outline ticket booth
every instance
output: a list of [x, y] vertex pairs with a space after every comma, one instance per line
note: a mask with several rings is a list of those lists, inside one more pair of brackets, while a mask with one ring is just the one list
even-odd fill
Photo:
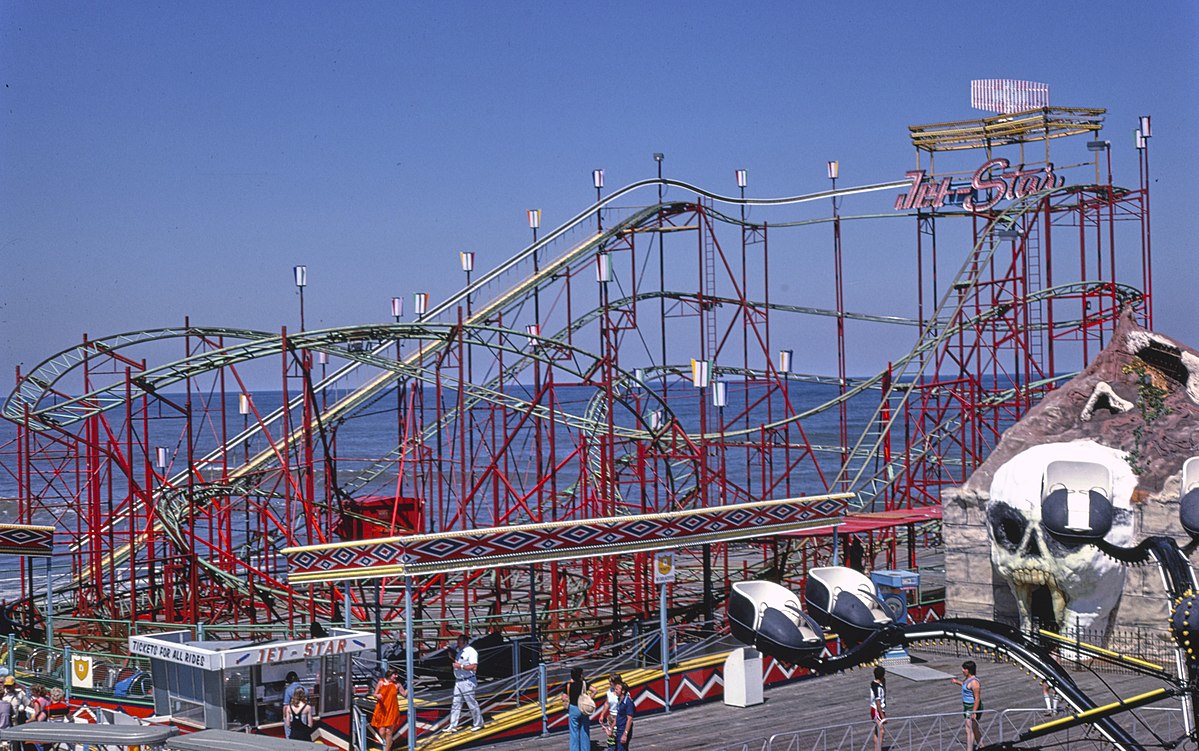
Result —
[[130, 653], [149, 658], [154, 686], [155, 714], [175, 722], [200, 728], [237, 730], [246, 726], [260, 728], [282, 723], [282, 699], [287, 673], [294, 671], [307, 692], [315, 714], [323, 718], [351, 711], [351, 654], [375, 648], [375, 634], [331, 627], [326, 637], [270, 642], [193, 640], [186, 631], [129, 637]]

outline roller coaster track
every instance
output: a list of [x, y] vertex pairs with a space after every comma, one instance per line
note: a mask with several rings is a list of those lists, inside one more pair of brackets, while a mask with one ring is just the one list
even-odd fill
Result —
[[[345, 327], [281, 336], [252, 330], [218, 327], [163, 328], [93, 340], [50, 357], [25, 376], [5, 402], [3, 416], [36, 429], [64, 428], [126, 403], [124, 383], [70, 398], [56, 390], [57, 383], [93, 356], [117, 356], [121, 349], [155, 341], [191, 337], [210, 342], [232, 338], [244, 341], [138, 373], [132, 382], [150, 396], [193, 376], [289, 350], [327, 352], [349, 362], [311, 387], [310, 395], [336, 394], [361, 365], [379, 369], [377, 375], [327, 406], [318, 418], [332, 424], [374, 400], [399, 379], [432, 382], [420, 362], [462, 335], [475, 344], [516, 353], [519, 369], [545, 357], [540, 350], [563, 349], [570, 333], [596, 321], [604, 309], [592, 309], [530, 351], [503, 344], [509, 338], [529, 339], [528, 335], [488, 324], [526, 301], [534, 290], [564, 272], [588, 262], [595, 251], [626, 232], [655, 229], [660, 217], [691, 210], [691, 203], [664, 203], [643, 209], [545, 262], [539, 270], [480, 305], [462, 325], [436, 322], [567, 233], [589, 221], [600, 210], [637, 189], [656, 186], [677, 187], [716, 201], [752, 206], [787, 205], [906, 186], [907, 180], [778, 199], [741, 199], [714, 194], [683, 182], [648, 180], [628, 185], [581, 213], [429, 311], [420, 323]], [[484, 402], [529, 412], [532, 418], [559, 421], [584, 432], [607, 428], [606, 416], [589, 409], [581, 416], [547, 408], [498, 389], [499, 378], [482, 385], [459, 383], [442, 373], [440, 381], [462, 391], [462, 405], [424, 429], [425, 438], [443, 427], [457, 411]], [[183, 544], [184, 507], [195, 508], [195, 501], [232, 492], [256, 494], [251, 481], [277, 454], [269, 445], [223, 479], [224, 492], [193, 491], [191, 505], [178, 500], [187, 485], [187, 470], [166, 481], [168, 533], [177, 544]], [[952, 284], [911, 352], [897, 362], [898, 381], [918, 362], [914, 377], [920, 376], [928, 361], [922, 357], [959, 332], [1005, 314], [1003, 305], [963, 321], [960, 300], [947, 317], [941, 312], [950, 307]], [[872, 444], [864, 432], [837, 479], [849, 478], [849, 487], [858, 489], [862, 507], [896, 477], [896, 461], [867, 478], [865, 457], [876, 456], [883, 437], [900, 413], [895, 410]], [[782, 427], [827, 410], [870, 389], [880, 388], [885, 372], [859, 381], [841, 397], [767, 425], [723, 431], [724, 439]], [[200, 467], [281, 423], [287, 411], [302, 406], [305, 396], [298, 396], [197, 463]], [[986, 235], [975, 246], [955, 279], [955, 285], [975, 283], [967, 272], [973, 262], [982, 266], [995, 247], [986, 248]], [[1037, 194], [1006, 210], [993, 224], [1012, 224], [1047, 194]], [[384, 355], [396, 339], [411, 339], [429, 343], [402, 359]], [[623, 439], [657, 441], [661, 437], [644, 425], [637, 428], [614, 426], [614, 434]], [[835, 310], [761, 303], [746, 303], [777, 311], [836, 317]], [[688, 301], [695, 295], [665, 291], [644, 293], [609, 304], [618, 306], [660, 297]], [[354, 480], [359, 488], [396, 461], [401, 446]], [[1038, 291], [1024, 302], [1077, 293], [1087, 282]], [[844, 317], [891, 324], [919, 326], [919, 322], [899, 317], [844, 313]], [[242, 584], [239, 578], [208, 563], [205, 568], [229, 583]], [[343, 344], [364, 341], [382, 342], [371, 350], [349, 351]], [[111, 554], [106, 566], [126, 559], [131, 548], [127, 545]], [[557, 359], [554, 366], [581, 378], [587, 368], [570, 369]], [[719, 298], [704, 301], [720, 305], [741, 305], [737, 299]], [[684, 366], [658, 365], [653, 370], [683, 373]], [[1140, 292], [1120, 287], [1121, 298], [1139, 299]], [[716, 434], [685, 434], [692, 441], [715, 438]], [[618, 371], [621, 383], [635, 383], [632, 373]], [[574, 356], [597, 357], [576, 347]], [[869, 424], [879, 423], [879, 410]]]
[[[49, 424], [64, 426], [117, 405], [122, 402], [96, 402], [92, 394], [62, 400], [61, 405], [73, 405], [78, 413], [64, 420], [39, 405], [44, 398], [54, 395], [53, 387], [65, 374], [84, 363], [89, 356], [159, 339], [183, 336], [189, 331], [214, 336], [228, 335], [249, 338], [261, 338], [263, 333], [234, 328], [166, 328], [147, 331], [126, 333], [91, 341], [49, 357], [24, 376], [5, 402], [3, 417], [21, 422], [28, 413], [34, 430]], [[613, 192], [591, 207], [581, 212], [428, 311], [423, 318], [427, 321], [452, 312], [461, 304], [524, 263], [567, 233], [591, 221], [598, 212], [639, 189], [651, 187], [676, 188], [722, 203], [751, 206], [785, 206], [905, 187], [910, 181], [896, 181], [779, 198], [739, 198], [715, 193], [681, 181], [664, 178], [638, 181]], [[473, 314], [466, 323], [484, 321], [522, 299], [535, 287], [551, 280], [567, 264], [578, 261], [590, 251], [625, 232], [653, 227], [647, 222], [661, 215], [685, 210], [688, 204], [668, 202], [641, 210], [610, 228], [587, 239]], [[317, 393], [323, 392], [357, 368], [357, 363], [349, 363], [313, 387]], [[361, 388], [372, 394], [377, 387], [373, 381]], [[350, 394], [351, 406], [356, 406], [362, 399]], [[380, 352], [388, 345], [381, 345], [376, 352]]]
[[[993, 229], [1015, 227], [1022, 216], [1035, 211], [1041, 202], [1053, 196], [1077, 193], [1094, 187], [1070, 186], [1032, 194], [1009, 205], [993, 220], [979, 237], [940, 299], [929, 321], [923, 326], [918, 344], [908, 355], [896, 361], [893, 371], [894, 383], [914, 382], [922, 376], [933, 359], [924, 356], [950, 341], [956, 333], [1006, 314], [1011, 308], [1098, 286], [1099, 282], [1083, 282], [1040, 290], [1021, 299], [1013, 299], [992, 307], [969, 320], [963, 320], [963, 312], [968, 298], [956, 291], [977, 285], [982, 279], [970, 269], [985, 269], [1000, 244], [992, 235]], [[896, 461], [882, 468], [866, 481], [870, 459], [879, 455], [882, 444], [913, 392], [906, 389], [896, 404], [881, 400], [867, 424], [879, 426], [877, 432], [864, 431], [851, 449], [848, 460], [844, 463], [834, 481], [858, 492], [860, 500], [852, 507], [863, 508], [872, 503], [877, 494], [894, 481]], [[1116, 285], [1121, 302], [1142, 300], [1143, 293], [1125, 285]], [[889, 418], [884, 422], [881, 418], [883, 409], [891, 406]], [[934, 444], [926, 443], [926, 449], [932, 449]], [[863, 492], [863, 485], [869, 485], [869, 491]], [[1017, 390], [1013, 389], [1007, 393], [1014, 396]]]
[[[1020, 747], [1013, 745], [1082, 724], [1092, 725], [1117, 748], [1127, 751], [1140, 751], [1143, 747], [1112, 717], [1151, 703], [1187, 694], [1188, 685], [1161, 666], [1045, 632], [1035, 639], [1009, 626], [981, 619], [951, 618], [928, 623], [910, 624], [889, 624], [875, 630], [858, 643], [834, 656], [814, 656], [810, 653], [789, 654], [787, 650], [768, 638], [759, 641], [756, 647], [778, 659], [799, 664], [818, 674], [831, 674], [874, 663], [892, 648], [950, 641], [967, 645], [971, 649], [985, 651], [1010, 661], [1053, 688], [1074, 711], [1073, 715], [1050, 721], [1028, 729], [1015, 740], [987, 746], [983, 750]], [[1101, 706], [1097, 705], [1079, 686], [1072, 675], [1055, 658], [1050, 650], [1059, 646], [1159, 680], [1168, 686]], [[1173, 747], [1169, 741], [1163, 747]]]
[[[4, 416], [34, 429], [63, 428], [123, 404], [125, 396], [114, 386], [70, 399], [53, 388], [64, 376], [97, 354], [113, 355], [118, 349], [159, 339], [200, 334], [206, 337], [232, 336], [249, 340], [243, 345], [209, 352], [139, 374], [132, 382], [149, 395], [191, 376], [275, 351], [270, 337], [261, 332], [232, 328], [175, 328], [122, 334], [90, 342], [55, 355], [32, 369], [5, 402]], [[423, 319], [430, 320], [452, 311], [460, 304], [614, 202], [643, 187], [678, 187], [715, 201], [752, 206], [780, 206], [897, 188], [907, 183], [898, 181], [774, 199], [741, 199], [710, 192], [681, 181], [664, 179], [641, 181], [617, 190], [430, 310]], [[466, 323], [475, 325], [523, 302], [532, 291], [574, 263], [582, 262], [590, 252], [627, 231], [634, 231], [665, 215], [685, 210], [689, 204], [665, 203], [648, 207], [580, 243], [475, 311]], [[361, 365], [391, 346], [383, 343], [368, 355], [345, 352], [335, 345], [363, 334], [387, 333], [385, 327], [365, 327], [329, 332], [324, 341], [307, 341], [304, 334], [288, 337], [290, 348], [333, 352], [351, 361], [311, 388], [313, 396], [332, 391]], [[390, 368], [325, 408], [323, 418], [332, 421], [364, 404], [389, 387], [397, 377]], [[298, 396], [199, 462], [200, 467], [215, 461], [221, 451], [235, 448], [279, 422], [288, 410], [301, 406], [306, 396]], [[252, 473], [277, 456], [273, 448], [267, 448], [233, 471], [232, 478]], [[165, 482], [168, 487], [185, 485], [189, 468]], [[108, 566], [126, 557], [132, 546], [126, 546], [104, 563]], [[410, 365], [430, 353], [426, 350], [409, 356], [404, 362]], [[298, 430], [288, 437], [294, 440], [301, 434]]]

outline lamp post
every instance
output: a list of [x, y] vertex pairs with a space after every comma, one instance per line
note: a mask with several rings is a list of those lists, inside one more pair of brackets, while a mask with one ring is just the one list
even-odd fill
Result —
[[[711, 543], [704, 543], [702, 547], [703, 583], [703, 597], [705, 618], [704, 627], [705, 633], [712, 633], [714, 624], [713, 618], [715, 605], [713, 586], [712, 555]], [[723, 381], [713, 381], [712, 385], [711, 394], [713, 406], [718, 410], [718, 420], [721, 474], [722, 486], [727, 478], [727, 459], [724, 434], [725, 429], [723, 419], [724, 409], [727, 404], [727, 383]]]
[[845, 341], [845, 311], [841, 235], [839, 207], [836, 195], [836, 183], [839, 176], [839, 161], [830, 159], [827, 163], [827, 176], [831, 183], [833, 193], [832, 197], [834, 240], [834, 277], [836, 309], [838, 368], [839, 404], [839, 440], [841, 448], [841, 474], [843, 478], [843, 489], [847, 489], [848, 477], [844, 470], [848, 461], [848, 420], [845, 396], [847, 389]]
[[[528, 225], [532, 232], [533, 242], [533, 255], [534, 275], [535, 279], [539, 273], [539, 248], [537, 248], [538, 236], [538, 231], [541, 221], [541, 209], [531, 209], [527, 211], [528, 219]], [[534, 288], [534, 317], [537, 324], [541, 323], [540, 315], [539, 292], [539, 283], [535, 283]]]
[[[403, 403], [404, 392], [402, 380], [397, 373], [396, 383], [397, 405], [397, 436], [401, 443], [403, 438], [403, 426], [404, 422]], [[390, 301], [390, 311], [394, 322], [398, 324], [404, 312], [404, 298], [400, 296], [393, 296]], [[397, 331], [395, 338], [395, 354], [397, 365], [402, 362], [402, 338]]]
[[599, 205], [602, 197], [601, 191], [604, 186], [604, 169], [597, 169], [593, 171], [593, 183], [596, 190], [597, 200], [596, 204], [597, 230], [602, 232], [602, 217]]
[[[664, 399], [667, 388], [667, 372], [665, 366], [667, 362], [665, 273], [664, 258], [664, 232], [657, 232], [659, 264], [660, 294], [659, 298], [660, 316], [660, 358], [661, 387]], [[661, 206], [663, 202], [663, 169], [664, 153], [656, 152], [652, 154], [657, 167], [658, 226], [660, 230], [663, 225]]]
[[1150, 170], [1148, 142], [1152, 135], [1150, 116], [1146, 115], [1139, 118], [1138, 142], [1139, 148], [1139, 154], [1143, 163], [1144, 181], [1144, 250], [1146, 283], [1145, 281], [1147, 328], [1153, 328], [1153, 295], [1151, 251]]
[[475, 253], [470, 251], [464, 251], [459, 253], [461, 267], [466, 276], [466, 289], [467, 317], [470, 318], [472, 313], [471, 287], [471, 277], [475, 263]]
[[293, 267], [294, 280], [295, 284], [299, 291], [300, 319], [300, 330], [305, 331], [304, 289], [307, 285], [307, 269], [306, 265], [297, 265]]
[[[748, 403], [749, 377], [749, 365], [748, 358], [749, 340], [746, 311], [749, 298], [747, 264], [747, 238], [745, 192], [747, 185], [747, 170], [738, 168], [735, 172], [735, 180], [740, 193], [741, 274], [742, 274], [741, 288], [743, 359], [743, 367], [746, 374], [744, 381]], [[747, 494], [750, 500], [754, 500], [752, 486], [753, 482], [752, 453], [747, 449], [745, 453], [746, 463], [745, 485]], [[746, 409], [744, 419], [744, 426], [748, 437], [751, 426], [749, 410]]]
[[654, 152], [653, 157], [657, 166], [658, 194], [658, 204], [662, 203], [663, 199], [663, 190], [664, 186], [662, 185], [663, 173], [663, 169], [662, 165], [664, 160], [664, 153], [660, 152]]

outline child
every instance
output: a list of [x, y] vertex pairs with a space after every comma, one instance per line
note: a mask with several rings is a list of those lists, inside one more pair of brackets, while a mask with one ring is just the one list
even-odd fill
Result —
[[619, 673], [612, 673], [609, 677], [605, 704], [600, 717], [600, 722], [607, 738], [607, 749], [615, 749], [617, 743], [616, 732], [616, 719], [617, 707], [620, 697], [617, 687], [623, 681]]
[[884, 726], [886, 722], [885, 707], [886, 694], [885, 681], [886, 670], [881, 666], [876, 666], [873, 671], [874, 680], [870, 683], [870, 710], [871, 718], [874, 723], [875, 745], [875, 751], [882, 751], [884, 732]]

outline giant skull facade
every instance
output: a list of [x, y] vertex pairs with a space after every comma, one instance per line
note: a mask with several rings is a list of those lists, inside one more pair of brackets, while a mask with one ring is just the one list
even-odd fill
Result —
[[1066, 545], [1050, 537], [1041, 523], [1041, 480], [1048, 463], [1059, 460], [1092, 462], [1104, 465], [1111, 471], [1114, 523], [1105, 540], [1116, 545], [1129, 546], [1133, 539], [1130, 500], [1137, 481], [1122, 452], [1085, 439], [1073, 442], [1041, 444], [1022, 451], [996, 470], [992, 482], [986, 512], [992, 562], [1011, 588], [1017, 600], [1022, 628], [1029, 628], [1034, 613], [1046, 620], [1046, 598], [1052, 605], [1052, 614], [1062, 632], [1093, 628], [1105, 630], [1122, 591], [1125, 573], [1123, 567], [1090, 545]]

